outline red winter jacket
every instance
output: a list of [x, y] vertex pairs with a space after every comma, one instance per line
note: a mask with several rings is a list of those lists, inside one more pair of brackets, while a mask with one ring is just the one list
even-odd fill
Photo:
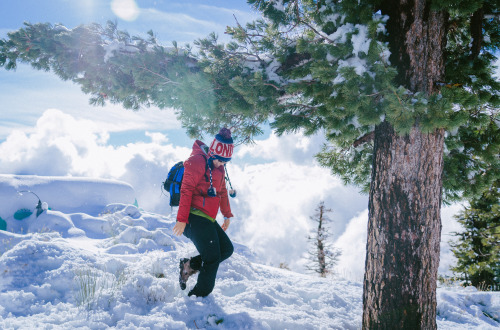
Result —
[[232, 215], [225, 183], [225, 176], [224, 167], [212, 168], [212, 181], [217, 193], [217, 197], [208, 197], [207, 192], [210, 186], [210, 171], [206, 165], [208, 156], [202, 148], [205, 144], [197, 139], [193, 145], [193, 149], [191, 155], [184, 163], [184, 173], [182, 182], [179, 206], [177, 217], [177, 221], [187, 223], [191, 208], [195, 208], [215, 219], [220, 206], [222, 214], [226, 217], [234, 217]]

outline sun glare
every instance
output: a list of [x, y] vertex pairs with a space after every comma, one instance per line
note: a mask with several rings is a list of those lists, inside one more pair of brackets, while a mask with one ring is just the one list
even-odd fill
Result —
[[133, 0], [113, 0], [111, 3], [111, 8], [115, 15], [116, 15], [120, 18], [127, 21], [134, 21], [138, 16], [140, 12], [138, 7], [135, 1]]

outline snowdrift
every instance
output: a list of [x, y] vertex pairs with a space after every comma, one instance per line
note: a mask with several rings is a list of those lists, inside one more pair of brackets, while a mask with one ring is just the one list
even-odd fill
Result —
[[[362, 283], [346, 280], [309, 276], [259, 264], [249, 249], [235, 242], [235, 254], [220, 265], [215, 291], [207, 298], [186, 297], [195, 280], [191, 278], [185, 291], [180, 290], [178, 282], [178, 263], [180, 258], [197, 254], [194, 246], [185, 237], [175, 237], [171, 230], [175, 223], [175, 217], [149, 213], [129, 203], [111, 203], [98, 210], [98, 202], [91, 205], [83, 203], [81, 207], [93, 213], [64, 211], [60, 209], [46, 210], [37, 217], [34, 213], [24, 219], [14, 221], [30, 224], [0, 231], [0, 329], [72, 328], [95, 329], [306, 329], [359, 329], [361, 325], [362, 305]], [[500, 297], [497, 293], [479, 292], [474, 289], [442, 288], [438, 292], [438, 325], [440, 329], [497, 329], [499, 325]], [[88, 184], [97, 188], [102, 196], [110, 196], [121, 190], [128, 191], [124, 186], [105, 181], [66, 179], [65, 184], [75, 187]], [[61, 181], [54, 178], [39, 179], [42, 184], [36, 187], [46, 200], [57, 201]], [[93, 198], [94, 190], [80, 190], [64, 196], [66, 202], [77, 204]], [[19, 189], [17, 178], [13, 176], [8, 180], [4, 176], [0, 190], [4, 196], [4, 188]]]
[[[51, 209], [67, 213], [82, 212], [93, 215], [97, 215], [107, 204], [116, 203], [134, 204], [135, 198], [134, 189], [129, 184], [114, 180], [81, 178], [69, 177], [48, 177], [29, 175], [0, 175], [0, 217], [6, 219], [13, 216], [16, 211], [22, 209], [32, 209], [38, 204], [38, 197], [42, 202], [46, 202]], [[34, 193], [27, 192], [19, 193], [21, 191], [30, 191]]]

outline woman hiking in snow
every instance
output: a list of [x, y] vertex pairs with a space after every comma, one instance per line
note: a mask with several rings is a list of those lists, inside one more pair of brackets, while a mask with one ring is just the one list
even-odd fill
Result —
[[[209, 147], [199, 140], [194, 141], [192, 154], [184, 163], [184, 175], [182, 180], [181, 193], [176, 223], [173, 229], [174, 234], [178, 236], [183, 234], [193, 242], [200, 255], [188, 259], [184, 258], [180, 260], [180, 271], [179, 280], [182, 291], [186, 288], [186, 283], [190, 275], [200, 272], [196, 285], [188, 294], [200, 297], [204, 297], [210, 294], [214, 288], [217, 271], [220, 263], [231, 256], [233, 252], [233, 245], [225, 232], [230, 224], [230, 219], [232, 215], [225, 183], [225, 164], [231, 160], [234, 147], [230, 129], [222, 128]], [[219, 206], [224, 217], [222, 228], [215, 219], [219, 210]]]

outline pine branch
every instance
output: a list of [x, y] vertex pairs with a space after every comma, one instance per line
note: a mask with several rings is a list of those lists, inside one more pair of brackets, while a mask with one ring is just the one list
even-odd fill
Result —
[[355, 148], [363, 144], [373, 141], [375, 134], [374, 136], [374, 131], [373, 131], [364, 135], [353, 142], [353, 147]]
[[297, 16], [297, 20], [298, 24], [301, 23], [308, 27], [310, 29], [318, 36], [323, 40], [327, 41], [328, 42], [333, 45], [335, 44], [335, 42], [327, 37], [328, 36], [325, 36], [316, 29], [309, 23], [305, 20], [306, 19], [301, 18], [298, 1], [297, 3], [296, 1], [294, 5], [294, 10]]
[[275, 85], [270, 83], [265, 83], [262, 85], [269, 86], [270, 86], [276, 89], [277, 90], [282, 90], [282, 89]]
[[178, 82], [176, 82], [163, 75], [153, 71], [149, 69], [144, 65], [145, 66], [139, 66], [139, 68], [154, 75], [163, 79], [164, 81], [165, 79], [165, 84], [169, 84], [180, 85], [182, 84]]

